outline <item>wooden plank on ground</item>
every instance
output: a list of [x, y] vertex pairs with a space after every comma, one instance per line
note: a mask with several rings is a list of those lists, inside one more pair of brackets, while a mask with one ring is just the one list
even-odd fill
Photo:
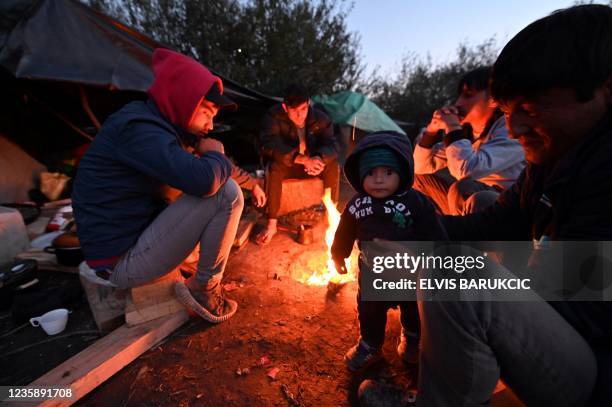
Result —
[[39, 406], [70, 406], [113, 375], [170, 334], [188, 320], [188, 315], [186, 311], [182, 311], [147, 323], [132, 327], [125, 325], [117, 329], [30, 384], [28, 386], [48, 386], [66, 388], [71, 388], [74, 396], [71, 400], [49, 400], [42, 402]]
[[132, 302], [130, 295], [128, 296], [125, 311], [125, 321], [128, 326], [133, 326], [166, 316], [175, 313], [184, 309], [184, 306], [179, 301], [174, 298], [169, 299], [165, 301], [146, 305], [142, 304], [138, 306]]

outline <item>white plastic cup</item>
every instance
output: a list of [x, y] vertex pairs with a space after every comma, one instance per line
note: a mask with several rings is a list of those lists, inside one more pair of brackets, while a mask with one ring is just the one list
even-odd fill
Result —
[[65, 330], [68, 318], [68, 314], [71, 312], [66, 309], [63, 308], [50, 311], [38, 317], [32, 318], [30, 320], [31, 325], [35, 327], [41, 326], [45, 332], [49, 335], [54, 335], [59, 333]]

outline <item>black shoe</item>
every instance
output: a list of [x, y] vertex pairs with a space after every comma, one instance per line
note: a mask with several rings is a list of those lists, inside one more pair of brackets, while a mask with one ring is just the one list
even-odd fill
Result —
[[418, 364], [419, 354], [419, 340], [417, 336], [406, 331], [402, 328], [397, 348], [397, 352], [400, 357], [405, 363], [409, 364], [414, 365]]
[[350, 349], [345, 355], [344, 359], [349, 370], [353, 372], [363, 370], [381, 360], [382, 360], [382, 353], [381, 349], [373, 348], [360, 339], [357, 344]]

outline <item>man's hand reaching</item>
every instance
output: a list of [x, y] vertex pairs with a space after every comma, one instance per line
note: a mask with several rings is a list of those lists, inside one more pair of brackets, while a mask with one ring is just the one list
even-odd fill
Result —
[[335, 265], [336, 271], [340, 274], [342, 275], [347, 274], [347, 270], [345, 262], [345, 259], [334, 258], [333, 260]]
[[257, 184], [256, 183], [252, 190], [252, 199], [256, 207], [263, 207], [265, 204], [267, 199], [265, 193], [261, 187]]

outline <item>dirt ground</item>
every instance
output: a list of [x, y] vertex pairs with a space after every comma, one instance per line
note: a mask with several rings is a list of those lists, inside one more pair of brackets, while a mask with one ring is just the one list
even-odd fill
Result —
[[[330, 406], [357, 405], [356, 394], [360, 382], [367, 377], [407, 386], [415, 387], [416, 372], [403, 364], [395, 350], [399, 332], [398, 311], [390, 310], [384, 352], [385, 360], [363, 374], [353, 375], [344, 366], [343, 355], [356, 341], [358, 334], [356, 307], [356, 281], [350, 282], [337, 292], [328, 291], [327, 286], [310, 286], [297, 281], [300, 274], [325, 267], [326, 249], [323, 237], [327, 224], [323, 214], [310, 211], [304, 215], [310, 223], [319, 220], [314, 229], [315, 242], [309, 245], [298, 245], [295, 234], [282, 230], [268, 246], [258, 246], [251, 241], [231, 256], [225, 272], [224, 282], [236, 287], [229, 295], [240, 303], [237, 314], [225, 323], [214, 325], [195, 317], [160, 344], [134, 361], [76, 404], [90, 406], [192, 405], [215, 406]], [[23, 385], [44, 372], [45, 366], [23, 360], [23, 352], [10, 358], [9, 364], [20, 367]], [[44, 360], [48, 369], [56, 364], [41, 348], [27, 352], [30, 361]], [[54, 348], [72, 348], [74, 352], [89, 345], [96, 335], [75, 343], [54, 343]], [[516, 405], [512, 396], [501, 394], [492, 405], [498, 407]], [[12, 349], [18, 345], [13, 334], [9, 346], [3, 349]], [[15, 370], [3, 382], [14, 382]], [[347, 188], [343, 188], [342, 201], [346, 201]], [[75, 335], [65, 340], [83, 339]]]
[[[220, 405], [233, 406], [306, 405], [327, 406], [346, 405], [352, 403], [358, 385], [364, 376], [354, 377], [346, 371], [342, 358], [347, 349], [355, 343], [358, 329], [356, 314], [356, 282], [348, 283], [338, 294], [328, 293], [327, 287], [303, 285], [291, 276], [305, 270], [306, 265], [324, 264], [326, 250], [323, 241], [325, 222], [321, 222], [315, 229], [315, 243], [307, 246], [298, 244], [289, 232], [280, 232], [270, 245], [263, 247], [250, 243], [231, 258], [226, 269], [225, 282], [235, 282], [238, 288], [229, 294], [239, 302], [239, 310], [231, 320], [216, 326], [194, 318], [162, 344], [145, 354], [82, 400], [82, 405]], [[389, 333], [385, 348], [388, 363], [382, 363], [368, 372], [367, 377], [381, 377], [408, 385], [410, 376], [394, 352], [400, 326], [396, 311], [390, 314]], [[274, 368], [280, 369], [273, 380], [266, 375]], [[249, 368], [249, 373], [240, 375], [236, 371]]]
[[[239, 310], [231, 320], [216, 326], [194, 318], [162, 344], [146, 353], [97, 389], [78, 404], [90, 406], [188, 405], [261, 406], [330, 406], [357, 405], [356, 395], [359, 384], [364, 378], [373, 378], [406, 386], [415, 386], [416, 371], [409, 369], [398, 357], [395, 349], [400, 328], [397, 310], [390, 310], [384, 349], [385, 361], [358, 375], [348, 373], [342, 358], [347, 349], [354, 344], [358, 335], [358, 324], [356, 310], [356, 282], [349, 283], [336, 294], [329, 292], [327, 287], [305, 285], [292, 278], [307, 266], [322, 264], [326, 251], [323, 238], [326, 221], [315, 227], [315, 243], [305, 246], [298, 244], [289, 233], [280, 232], [269, 246], [262, 247], [249, 242], [241, 251], [233, 255], [227, 267], [225, 281], [243, 285], [230, 293], [239, 303]], [[501, 393], [492, 405], [499, 407], [515, 405], [511, 395]], [[267, 375], [274, 368], [279, 369], [274, 380]], [[247, 368], [248, 374], [237, 374]]]

